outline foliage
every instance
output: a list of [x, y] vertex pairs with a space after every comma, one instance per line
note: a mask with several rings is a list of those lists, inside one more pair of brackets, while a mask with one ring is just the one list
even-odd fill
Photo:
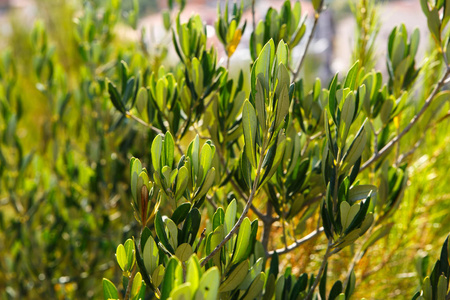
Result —
[[[421, 2], [433, 40], [433, 52], [424, 65], [416, 62], [419, 32], [408, 33], [404, 25], [394, 28], [387, 42], [387, 75], [374, 69], [373, 43], [378, 29], [375, 7], [363, 0], [353, 8], [361, 32], [368, 38], [357, 42], [353, 65], [342, 75], [316, 80], [311, 87], [301, 71], [303, 59], [293, 62], [292, 51], [304, 38], [305, 56], [320, 15], [327, 8], [322, 0], [313, 0], [315, 15], [310, 36], [305, 37], [307, 23], [299, 2], [285, 1], [279, 11], [271, 7], [250, 34], [249, 50], [252, 61], [235, 75], [228, 72], [229, 63], [247, 26], [243, 3], [218, 9], [216, 32], [226, 54], [227, 66], [219, 65], [220, 50], [207, 41], [206, 26], [197, 14], [184, 21], [179, 14], [185, 7], [185, 1], [169, 2], [169, 10], [163, 13], [165, 31], [179, 60], [174, 67], [161, 64], [169, 53], [167, 44], [149, 45], [143, 40], [124, 43], [115, 37], [115, 26], [123, 22], [136, 29], [139, 4], [135, 0], [132, 11], [124, 14], [117, 0], [100, 5], [87, 1], [75, 22], [59, 21], [70, 29], [67, 43], [53, 45], [48, 35], [59, 37], [40, 21], [32, 29], [30, 42], [18, 47], [24, 59], [13, 59], [14, 48], [2, 54], [0, 100], [0, 184], [2, 201], [1, 222], [2, 282], [7, 287], [0, 293], [5, 299], [42, 297], [67, 298], [148, 299], [156, 297], [162, 299], [347, 299], [361, 296], [359, 263], [397, 231], [404, 199], [416, 141], [404, 139], [416, 130], [423, 135], [441, 125], [448, 114], [441, 114], [450, 96], [443, 88], [450, 73], [447, 61], [449, 7], [442, 2]], [[421, 282], [418, 291], [403, 292], [415, 299], [443, 299], [448, 297], [448, 244], [447, 239], [430, 276], [426, 278], [428, 258], [418, 259], [417, 267]], [[41, 132], [33, 127], [36, 111], [44, 115]], [[421, 89], [419, 81], [422, 77], [431, 82]], [[33, 76], [19, 76], [32, 67]], [[297, 261], [286, 258], [295, 249]], [[27, 99], [40, 99], [37, 104]], [[114, 251], [116, 263], [111, 262]]]

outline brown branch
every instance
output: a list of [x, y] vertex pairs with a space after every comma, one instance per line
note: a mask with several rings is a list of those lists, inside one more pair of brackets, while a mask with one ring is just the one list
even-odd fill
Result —
[[309, 47], [312, 41], [314, 34], [316, 30], [319, 18], [323, 8], [323, 0], [322, 0], [320, 4], [320, 7], [314, 16], [314, 23], [307, 41], [303, 55], [300, 59], [299, 63], [296, 69], [293, 74], [293, 80], [291, 81], [295, 82], [300, 72], [303, 63], [307, 53]]
[[448, 67], [444, 75], [437, 84], [429, 96], [426, 100], [420, 111], [414, 116], [405, 128], [376, 154], [375, 154], [361, 166], [360, 171], [364, 170], [376, 161], [390, 150], [393, 146], [399, 142], [401, 138], [405, 136], [418, 121], [425, 112], [432, 102], [437, 94], [444, 85], [446, 80], [450, 73], [450, 69]]
[[254, 181], [250, 196], [249, 195], [248, 201], [241, 215], [236, 223], [231, 230], [225, 237], [221, 243], [207, 256], [203, 260], [200, 265], [202, 267], [226, 244], [239, 229], [251, 206], [257, 190], [261, 173], [264, 153], [265, 153], [267, 142], [265, 138], [261, 150], [261, 155], [256, 173], [255, 181]]
[[309, 241], [317, 236], [322, 232], [324, 231], [324, 227], [320, 227], [304, 237], [295, 241], [295, 242], [288, 246], [283, 248], [274, 250], [267, 253], [268, 256], [272, 256], [276, 253], [279, 255], [285, 254], [293, 250]]

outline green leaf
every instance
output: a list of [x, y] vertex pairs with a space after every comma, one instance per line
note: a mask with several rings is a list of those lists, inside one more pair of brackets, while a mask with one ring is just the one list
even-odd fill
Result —
[[187, 268], [186, 273], [186, 282], [189, 282], [193, 291], [196, 291], [199, 285], [201, 271], [198, 259], [196, 255], [192, 255], [188, 260], [186, 268]]
[[259, 299], [260, 296], [263, 290], [264, 285], [266, 277], [264, 272], [260, 272], [258, 276], [254, 279], [251, 285], [248, 289], [244, 295], [242, 299], [244, 300], [248, 300]]
[[241, 171], [242, 176], [249, 190], [250, 189], [251, 189], [253, 185], [251, 175], [252, 171], [252, 167], [250, 162], [246, 154], [245, 153], [241, 153], [239, 161], [239, 168]]
[[148, 99], [148, 91], [146, 88], [142, 87], [138, 91], [136, 103], [136, 108], [138, 112], [144, 120], [144, 121], [149, 122], [147, 111]]
[[231, 230], [235, 224], [236, 218], [237, 207], [237, 203], [235, 199], [233, 199], [229, 204], [226, 210], [225, 215], [225, 233], [228, 234]]
[[152, 282], [155, 287], [159, 287], [159, 286], [162, 282], [164, 277], [165, 271], [165, 269], [163, 265], [159, 265], [154, 271], [152, 274], [151, 279], [152, 277]]
[[167, 31], [169, 30], [171, 26], [170, 15], [169, 11], [165, 10], [165, 12], [164, 10], [162, 14], [163, 16], [163, 21], [164, 27]]
[[117, 288], [115, 286], [111, 281], [105, 278], [103, 278], [103, 290], [104, 300], [115, 299], [119, 299]]
[[347, 286], [345, 290], [345, 293], [346, 299], [349, 299], [353, 293], [355, 288], [356, 278], [354, 270], [352, 269], [349, 276]]
[[173, 249], [176, 249], [178, 245], [178, 230], [177, 226], [170, 218], [166, 218], [164, 221], [166, 226], [167, 233], [169, 234], [168, 240]]
[[340, 293], [337, 297], [333, 298], [336, 300], [346, 300], [346, 295], [344, 293]]
[[172, 290], [170, 295], [170, 299], [177, 300], [189, 300], [193, 297], [191, 296], [192, 290], [190, 281], [176, 287]]
[[196, 135], [195, 139], [191, 141], [191, 142], [188, 148], [187, 155], [190, 159], [191, 165], [192, 166], [191, 173], [192, 171], [191, 178], [192, 182], [195, 183], [195, 181], [198, 175], [199, 171], [199, 156], [200, 148], [199, 143], [200, 145], [199, 137], [200, 136]]
[[282, 64], [285, 66], [287, 65], [288, 61], [288, 48], [286, 43], [282, 40], [281, 39], [277, 46], [276, 56], [277, 62], [278, 65]]
[[[223, 225], [219, 225], [210, 235], [210, 244], [209, 251], [207, 248], [207, 253], [210, 254], [223, 240], [225, 236], [224, 233], [223, 229]], [[213, 256], [213, 260], [215, 265], [220, 266], [221, 264], [221, 258], [220, 254], [224, 251], [223, 250], [222, 248], [218, 253]]]
[[337, 86], [338, 74], [336, 74], [333, 78], [330, 86], [329, 93], [329, 101], [328, 105], [329, 105], [330, 112], [332, 116], [334, 123], [337, 124], [336, 117], [337, 102], [336, 97], [336, 90]]
[[428, 26], [430, 32], [434, 38], [437, 43], [440, 43], [441, 39], [440, 33], [441, 29], [441, 24], [440, 20], [439, 11], [437, 8], [433, 8], [429, 13], [428, 18], [427, 16]]
[[168, 299], [170, 295], [170, 292], [176, 287], [175, 282], [175, 276], [176, 268], [178, 265], [178, 261], [175, 257], [171, 257], [167, 263], [167, 267], [165, 271], [164, 276], [162, 283], [161, 290], [161, 298], [159, 299], [163, 300]]
[[324, 0], [312, 0], [312, 3], [315, 11], [318, 12], [321, 10], [322, 1]]
[[347, 234], [355, 229], [361, 225], [366, 217], [367, 211], [370, 205], [370, 197], [369, 197], [364, 201], [363, 201], [358, 212], [351, 222], [350, 224], [345, 231], [346, 235]]
[[182, 243], [184, 244], [179, 245], [175, 252], [175, 256], [182, 262], [184, 262], [188, 260], [191, 256], [193, 254], [193, 250], [191, 245], [187, 243]]
[[214, 230], [219, 226], [224, 224], [225, 216], [225, 214], [223, 208], [219, 207], [216, 211], [213, 216], [213, 230]]
[[116, 252], [116, 258], [118, 263], [120, 267], [125, 273], [126, 270], [127, 272], [129, 268], [127, 264], [128, 264], [128, 262], [126, 252], [124, 246], [121, 244], [117, 247]]
[[175, 200], [178, 201], [183, 195], [187, 187], [189, 180], [189, 173], [188, 169], [184, 166], [183, 166], [178, 170], [176, 187], [175, 196]]
[[428, 0], [420, 0], [421, 7], [423, 12], [424, 12], [425, 16], [428, 17], [429, 13]]
[[352, 143], [343, 158], [343, 164], [341, 169], [343, 173], [344, 172], [356, 163], [356, 162], [361, 156], [366, 146], [367, 138], [365, 127], [365, 122], [361, 127]]
[[164, 228], [164, 223], [162, 219], [162, 217], [159, 211], [157, 211], [156, 214], [154, 222], [156, 233], [160, 241], [167, 250], [173, 254], [174, 254], [174, 250], [172, 246], [170, 244]]
[[[139, 250], [136, 243], [136, 239], [135, 241], [134, 239], [135, 249], [138, 249], [136, 252], [136, 262], [141, 274], [146, 286], [147, 286], [154, 291], [154, 287], [152, 284], [152, 279], [150, 278], [150, 274], [147, 272], [145, 264]], [[151, 234], [146, 226], [141, 236], [141, 244], [142, 246], [144, 240], [146, 241]], [[148, 234], [147, 238], [144, 236]]]
[[116, 109], [124, 114], [125, 114], [126, 110], [124, 105], [121, 100], [121, 98], [119, 94], [115, 85], [108, 80], [108, 90], [110, 97], [111, 100], [113, 104]]
[[[331, 289], [329, 293], [329, 295], [328, 299], [331, 300], [339, 299], [341, 294], [342, 295], [343, 295], [342, 293], [343, 289], [342, 282], [339, 280], [335, 282]], [[345, 300], [345, 294], [344, 296], [344, 300]]]
[[205, 178], [207, 172], [210, 170], [215, 151], [215, 147], [211, 146], [207, 143], [205, 143], [202, 148], [200, 158], [200, 166], [198, 182], [202, 182]]
[[284, 120], [286, 116], [289, 112], [289, 105], [290, 107], [288, 90], [287, 86], [286, 86], [282, 88], [278, 101], [275, 122], [275, 129], [278, 130], [280, 125]]
[[422, 288], [423, 294], [423, 298], [426, 300], [431, 300], [433, 299], [432, 294], [432, 287], [430, 279], [431, 278], [427, 276], [424, 280], [423, 283]]
[[275, 292], [275, 275], [269, 273], [265, 289], [264, 296], [263, 300], [270, 300], [274, 294]]
[[343, 201], [340, 206], [341, 222], [342, 227], [344, 232], [351, 223], [357, 214], [360, 208], [360, 204], [358, 203], [355, 204], [350, 207], [349, 203], [345, 201]]
[[191, 208], [191, 207], [190, 203], [182, 203], [182, 204], [178, 206], [176, 210], [174, 212], [171, 218], [174, 223], [178, 225], [185, 220]]
[[420, 32], [417, 27], [415, 29], [411, 35], [410, 40], [410, 56], [414, 58], [417, 52], [419, 44], [420, 38]]
[[202, 198], [204, 196], [205, 196], [214, 183], [215, 177], [215, 168], [213, 167], [208, 171], [204, 180], [201, 186], [199, 187], [192, 200], [192, 202], [195, 202]]
[[139, 159], [135, 158], [132, 158], [131, 161], [130, 165], [131, 167], [130, 173], [131, 181], [131, 189], [132, 195], [134, 200], [137, 201], [137, 198], [136, 198], [138, 194], [137, 187], [137, 183], [139, 175], [142, 171], [142, 165]]
[[257, 79], [256, 83], [255, 104], [257, 115], [258, 120], [262, 130], [264, 133], [266, 130], [266, 117], [265, 96], [265, 92], [263, 87], [260, 81]]
[[172, 136], [170, 132], [167, 132], [164, 139], [164, 149], [165, 161], [165, 165], [169, 166], [171, 169], [173, 165], [174, 155], [174, 141]]
[[133, 240], [129, 239], [125, 242], [124, 248], [126, 253], [128, 270], [131, 271], [132, 267], [134, 266], [135, 260], [135, 249]]
[[377, 190], [377, 187], [373, 185], [359, 185], [353, 187], [349, 189], [348, 202], [353, 203], [356, 201], [366, 199], [369, 195], [374, 196]]
[[355, 90], [356, 86], [356, 81], [359, 69], [359, 61], [356, 61], [350, 69], [345, 80], [344, 87], [345, 88], [350, 88], [351, 91]]
[[202, 276], [194, 299], [212, 300], [216, 300], [218, 297], [218, 291], [220, 283], [220, 275], [219, 271], [217, 267], [212, 267], [205, 272]]
[[135, 85], [135, 79], [136, 78], [133, 77], [129, 78], [126, 84], [125, 89], [121, 92], [123, 92], [122, 99], [122, 103], [126, 105], [132, 96], [132, 92]]
[[140, 272], [137, 272], [133, 280], [131, 292], [131, 299], [135, 299], [135, 298], [139, 293], [140, 290], [142, 286], [142, 276]]
[[245, 255], [249, 246], [250, 242], [251, 226], [250, 220], [246, 217], [241, 224], [238, 235], [234, 250], [232, 259], [231, 264], [236, 264], [247, 258]]
[[390, 119], [392, 110], [394, 106], [394, 100], [393, 100], [390, 98], [388, 98], [383, 104], [380, 111], [380, 118], [383, 124], [387, 124]]
[[154, 272], [158, 265], [159, 259], [159, 251], [157, 246], [152, 236], [149, 236], [145, 244], [142, 255], [143, 257], [144, 264], [148, 274], [152, 274]]
[[282, 275], [280, 275], [277, 279], [275, 285], [275, 299], [283, 299], [283, 294], [285, 289], [285, 285], [286, 281], [284, 276]]
[[249, 266], [248, 260], [245, 260], [235, 267], [230, 273], [221, 285], [220, 284], [219, 292], [223, 293], [224, 292], [228, 292], [233, 290], [239, 286], [242, 282], [246, 276], [248, 272]]
[[444, 275], [440, 275], [437, 288], [437, 295], [436, 299], [439, 300], [444, 300], [446, 299], [447, 291], [447, 283], [448, 283], [447, 279]]
[[242, 119], [244, 132], [245, 148], [245, 152], [254, 169], [256, 167], [256, 141], [257, 123], [256, 114], [254, 109], [251, 103], [247, 100], [245, 100], [243, 108]]
[[316, 103], [318, 100], [320, 99], [318, 99], [321, 93], [321, 82], [319, 78], [316, 78], [314, 85], [313, 94], [313, 99]]
[[341, 146], [339, 147], [343, 148], [345, 144], [351, 125], [352, 125], [353, 117], [354, 116], [356, 107], [355, 106], [355, 97], [353, 93], [354, 92], [350, 92], [345, 99], [342, 109], [340, 121], [340, 130], [342, 127], [340, 139], [341, 139]]
[[270, 70], [272, 69], [272, 65], [275, 54], [275, 47], [273, 39], [270, 39], [264, 46], [259, 55], [253, 66], [251, 73], [251, 84], [252, 90], [255, 90], [256, 78], [262, 78], [257, 75], [262, 74], [265, 81], [261, 83], [267, 87], [269, 86]]
[[161, 156], [163, 143], [161, 135], [157, 135], [154, 139], [152, 143], [151, 149], [151, 153], [153, 169], [160, 174], [161, 170]]
[[256, 262], [251, 268], [245, 278], [242, 282], [239, 287], [240, 290], [247, 290], [250, 286], [256, 277], [261, 273], [263, 266], [264, 261], [263, 258], [259, 258]]
[[181, 240], [182, 242], [186, 242], [192, 245], [194, 245], [193, 244], [195, 240], [200, 226], [201, 220], [201, 216], [199, 211], [197, 208], [193, 208], [189, 213], [184, 223], [181, 236]]
[[165, 78], [161, 78], [157, 81], [155, 93], [156, 99], [155, 98], [157, 106], [160, 111], [164, 111], [166, 109], [167, 89], [167, 81]]

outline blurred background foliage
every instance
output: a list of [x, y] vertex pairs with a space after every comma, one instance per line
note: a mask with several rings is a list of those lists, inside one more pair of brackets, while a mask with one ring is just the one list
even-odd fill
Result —
[[[3, 12], [1, 17], [7, 26], [1, 37], [0, 73], [0, 299], [31, 299], [54, 298], [98, 299], [102, 293], [99, 278], [106, 277], [120, 282], [121, 272], [114, 260], [115, 247], [137, 232], [138, 226], [130, 206], [129, 177], [129, 161], [131, 156], [139, 157], [146, 165], [150, 159], [150, 146], [155, 134], [133, 120], [118, 114], [110, 102], [105, 77], [120, 83], [121, 74], [120, 61], [126, 62], [131, 73], [156, 71], [163, 62], [175, 57], [164, 48], [170, 40], [152, 44], [147, 41], [147, 28], [137, 26], [139, 18], [159, 10], [157, 1], [52, 1], [32, 1], [33, 11], [18, 8]], [[413, 144], [418, 146], [405, 160], [412, 162], [408, 168], [409, 178], [401, 208], [394, 213], [395, 224], [389, 234], [380, 240], [358, 264], [358, 288], [354, 297], [374, 299], [409, 298], [429, 271], [426, 256], [437, 257], [442, 243], [450, 229], [450, 190], [447, 182], [450, 177], [450, 125], [446, 105], [436, 121], [440, 123], [424, 133], [428, 122], [413, 128], [400, 146], [400, 153], [408, 152]], [[429, 50], [424, 58], [422, 75], [413, 88], [417, 95], [415, 105], [419, 108], [430, 91], [442, 66], [430, 63], [437, 54], [435, 50]], [[283, 262], [293, 265], [293, 273], [305, 271], [302, 267], [311, 263], [313, 271], [320, 263], [321, 257], [315, 254], [312, 243], [286, 255]], [[309, 91], [318, 75], [327, 82], [332, 78], [315, 67], [326, 56], [313, 53], [305, 62], [303, 81]], [[332, 275], [345, 273], [353, 254], [343, 251], [339, 260], [333, 260]], [[333, 1], [331, 6], [337, 22], [352, 13], [347, 1]], [[370, 69], [382, 56], [376, 48], [366, 60]], [[365, 45], [358, 44], [352, 57], [365, 61], [356, 51]], [[403, 116], [399, 124], [407, 123], [408, 116]], [[188, 142], [194, 136], [190, 132], [184, 140]], [[334, 36], [334, 43], [345, 42]], [[421, 40], [428, 45], [426, 34]], [[414, 108], [407, 112], [414, 114]]]

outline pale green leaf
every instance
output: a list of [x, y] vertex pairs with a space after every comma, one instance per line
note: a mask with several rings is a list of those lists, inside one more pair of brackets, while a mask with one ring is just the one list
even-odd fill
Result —
[[251, 103], [247, 99], [244, 103], [242, 118], [244, 132], [245, 146], [245, 152], [254, 169], [256, 167], [256, 143], [257, 123], [256, 114], [254, 109]]

